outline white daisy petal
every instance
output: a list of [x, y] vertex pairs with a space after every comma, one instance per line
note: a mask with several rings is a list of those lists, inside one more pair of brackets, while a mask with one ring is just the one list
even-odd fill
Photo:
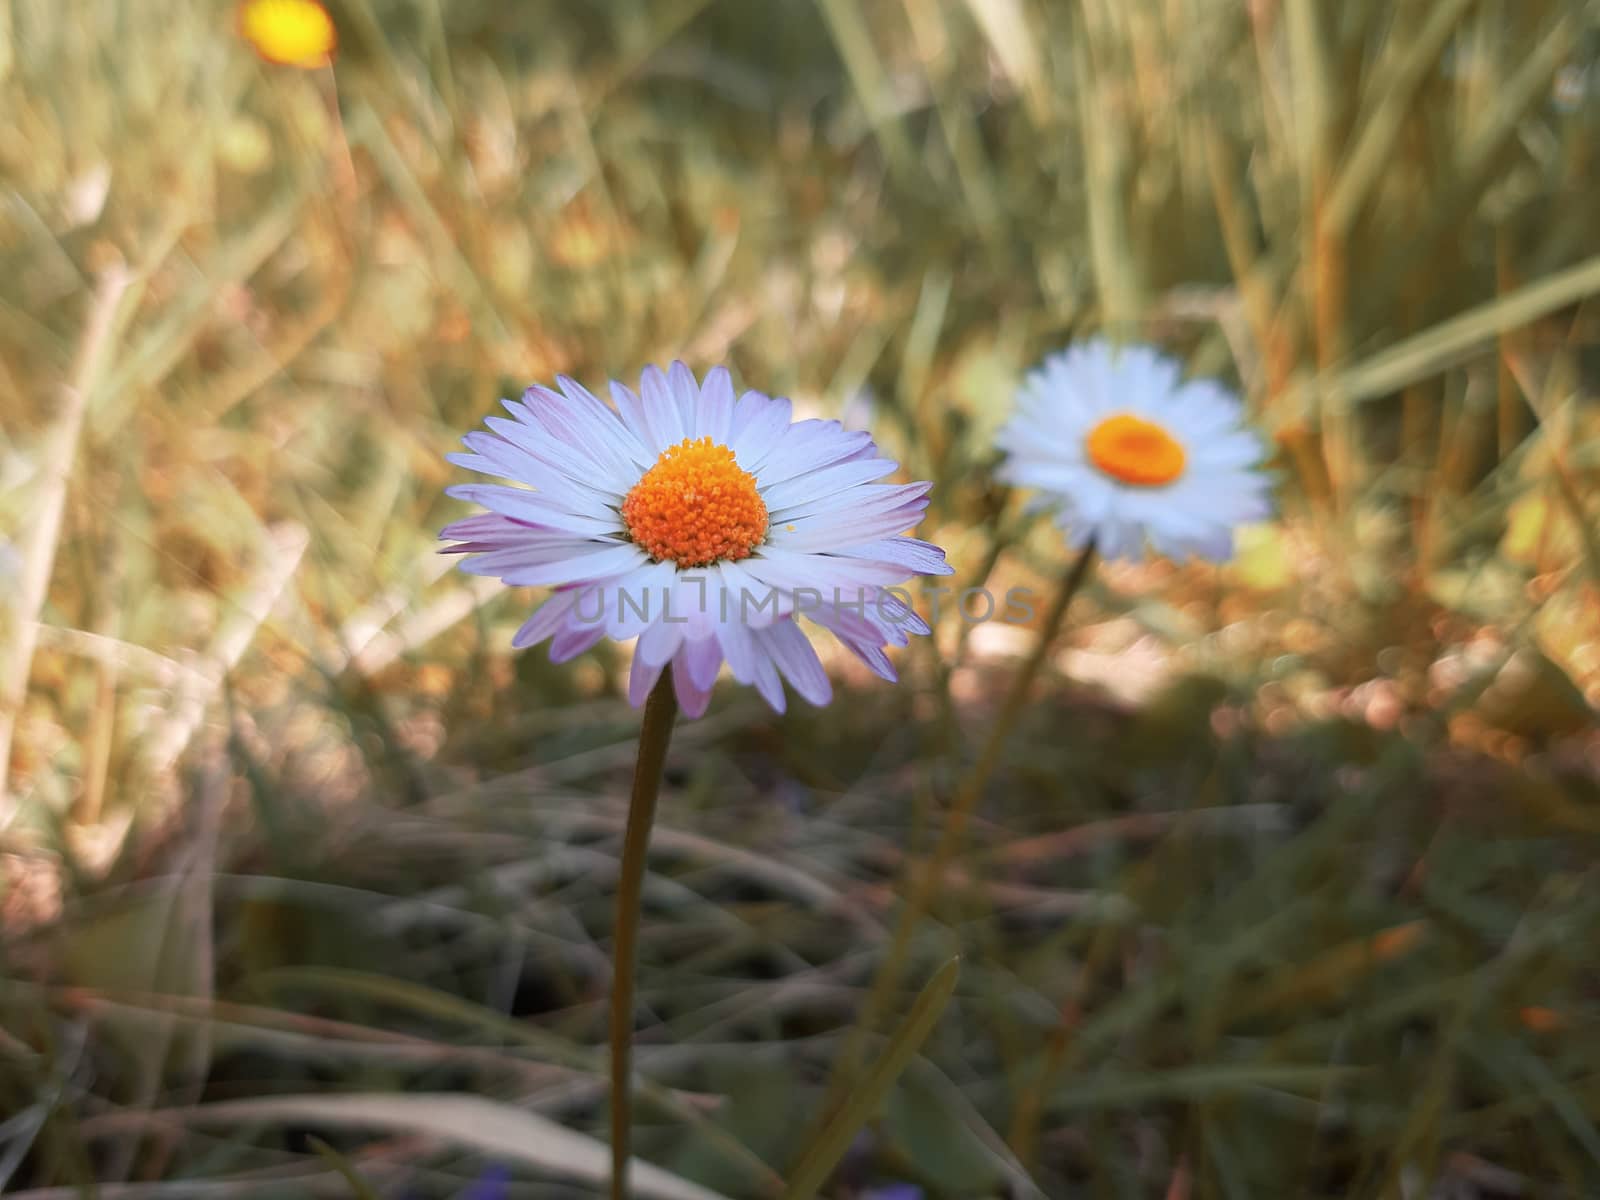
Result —
[[761, 554], [746, 561], [746, 568], [750, 574], [768, 586], [788, 591], [809, 590], [827, 597], [836, 592], [852, 597], [865, 588], [894, 585], [904, 581], [912, 572], [895, 564], [851, 559], [840, 556], [802, 553], [769, 545]]
[[753, 685], [761, 696], [775, 712], [781, 714], [785, 711], [786, 703], [785, 695], [777, 668], [766, 645], [756, 640], [753, 635], [755, 649], [753, 665], [754, 671]]
[[548, 440], [562, 443], [599, 466], [625, 476], [631, 472], [644, 448], [615, 415], [568, 378], [558, 377], [562, 392], [542, 387], [529, 388], [523, 398], [523, 411], [532, 423], [544, 432]]
[[556, 380], [561, 391], [573, 405], [591, 415], [594, 423], [587, 427], [586, 431], [615, 445], [621, 454], [640, 466], [647, 466], [653, 459], [637, 436], [616, 413], [580, 383], [565, 375], [557, 375]]
[[[504, 478], [520, 480], [575, 512], [602, 520], [615, 521], [616, 508], [607, 502], [607, 496], [575, 481], [575, 477], [549, 465], [519, 445], [487, 433], [467, 434], [466, 443], [480, 454], [489, 465], [492, 473]], [[613, 493], [619, 500], [621, 492]]]
[[514, 543], [481, 552], [461, 564], [461, 569], [468, 574], [506, 578], [508, 574], [538, 567], [551, 563], [559, 563], [592, 556], [617, 544], [574, 539], [567, 536], [545, 537], [529, 536]]
[[836, 513], [796, 518], [786, 523], [781, 538], [774, 536], [773, 543], [792, 550], [822, 552], [832, 547], [860, 544], [903, 534], [920, 520], [924, 506], [919, 502], [910, 502], [880, 513], [840, 515]]
[[497, 475], [496, 465], [479, 454], [469, 453], [452, 452], [445, 455], [446, 461], [469, 470], [485, 474]]
[[694, 427], [695, 436], [704, 436], [719, 444], [729, 444], [735, 399], [731, 378], [726, 368], [718, 366], [709, 372], [700, 390], [701, 403]]
[[613, 536], [618, 532], [620, 520], [607, 521], [563, 509], [556, 501], [540, 494], [502, 485], [482, 484], [454, 485], [446, 490], [446, 495], [480, 504], [507, 517], [571, 533], [597, 537]]
[[605, 584], [602, 590], [605, 599], [604, 620], [607, 634], [617, 641], [626, 641], [643, 634], [663, 617], [664, 598], [674, 586], [676, 570], [671, 562], [653, 562], [645, 561], [619, 578]]
[[838, 641], [855, 655], [874, 673], [891, 682], [896, 681], [897, 675], [887, 655], [882, 649], [883, 635], [873, 624], [851, 610], [830, 608], [810, 616], [814, 622], [830, 630]]
[[1246, 433], [1236, 433], [1204, 441], [1198, 439], [1191, 443], [1190, 457], [1196, 466], [1219, 469], [1248, 467], [1258, 463], [1264, 456], [1264, 447], [1258, 438]]
[[1196, 555], [1214, 562], [1221, 562], [1231, 558], [1234, 552], [1235, 532], [1231, 527], [1218, 526], [1193, 540], [1192, 545]]
[[[672, 682], [680, 710], [686, 718], [695, 719], [703, 715], [708, 707], [715, 675], [714, 670], [712, 681], [702, 684], [698, 678], [702, 670], [692, 665], [693, 654], [690, 643], [686, 642], [672, 662]], [[710, 645], [715, 649], [715, 641]]]
[[465, 542], [467, 546], [456, 546], [444, 548], [442, 553], [467, 553], [493, 548], [507, 539], [535, 528], [524, 523], [516, 522], [497, 513], [482, 513], [452, 523], [440, 531], [439, 539]]
[[650, 664], [642, 657], [636, 654], [633, 659], [630, 670], [628, 693], [630, 702], [635, 708], [642, 707], [661, 674], [665, 664]]
[[685, 672], [675, 669], [673, 675], [674, 688], [680, 710], [684, 717], [697, 720], [708, 709], [711, 693], [711, 689], [699, 690], [690, 682]]
[[603, 579], [646, 562], [648, 558], [633, 545], [615, 545], [552, 562], [511, 569], [500, 576], [511, 586], [550, 586]]
[[577, 626], [567, 626], [554, 636], [549, 653], [550, 661], [558, 664], [571, 660], [591, 648], [606, 636], [603, 626], [596, 625], [591, 627]]
[[802, 697], [814, 705], [821, 706], [827, 704], [831, 698], [831, 685], [811, 644], [793, 620], [781, 622], [756, 634], [757, 640], [764, 645], [776, 667]]
[[656, 621], [639, 638], [635, 648], [635, 655], [644, 659], [649, 664], [660, 666], [672, 660], [683, 643], [683, 625], [674, 622]]
[[786, 399], [771, 399], [759, 393], [746, 391], [735, 407], [729, 444], [742, 468], [754, 472], [778, 443], [791, 421], [791, 403]]
[[709, 572], [702, 570], [676, 572], [667, 596], [668, 604], [662, 619], [680, 623], [687, 639], [699, 640], [712, 635], [716, 624], [718, 597], [713, 590]]
[[716, 637], [721, 646], [723, 654], [735, 679], [744, 684], [754, 684], [756, 676], [756, 650], [751, 628], [739, 622], [727, 622], [717, 626]]
[[931, 633], [930, 626], [894, 593], [885, 592], [878, 595], [865, 612], [866, 618], [883, 636], [885, 640], [898, 645], [908, 644], [910, 634], [925, 636]]
[[939, 576], [954, 574], [954, 568], [945, 559], [944, 551], [931, 543], [908, 537], [899, 536], [846, 548], [835, 552], [842, 556], [903, 567], [910, 573]]
[[666, 376], [659, 368], [653, 366], [646, 369], [642, 376], [640, 393], [643, 403], [644, 419], [654, 441], [663, 450], [684, 440], [688, 435], [688, 429], [683, 420], [682, 410]]
[[760, 627], [771, 623], [792, 611], [792, 599], [774, 590], [748, 569], [749, 559], [742, 562], [724, 562], [717, 565], [716, 571], [720, 579], [721, 597], [717, 611], [719, 633], [722, 628], [730, 625]]
[[564, 396], [545, 388], [530, 388], [520, 401], [507, 401], [504, 406], [512, 419], [490, 418], [484, 422], [502, 436], [522, 446], [541, 460], [557, 466], [575, 480], [602, 481], [609, 486], [626, 486], [624, 481], [632, 474], [632, 466], [625, 461], [618, 461], [611, 447], [601, 440], [603, 427], [582, 415]]
[[865, 643], [846, 641], [842, 643], [870, 670], [879, 677], [890, 683], [898, 682], [898, 674], [887, 654], [880, 647]]
[[671, 443], [657, 444], [649, 432], [649, 425], [645, 418], [643, 401], [637, 393], [618, 381], [610, 381], [609, 389], [623, 425], [640, 441], [645, 451], [645, 465], [653, 461]]
[[[838, 637], [877, 645], [886, 640], [881, 625], [890, 611], [887, 607], [882, 614], [875, 612], [884, 594], [875, 589], [861, 598], [865, 601], [858, 606], [853, 602], [848, 605], [829, 605], [805, 614], [811, 621], [828, 629]], [[877, 620], [869, 618], [870, 611]]]
[[541, 643], [565, 626], [579, 595], [577, 591], [558, 592], [537, 609], [519, 629], [513, 637], [512, 644], [514, 648], [524, 648]]
[[754, 471], [763, 490], [806, 472], [812, 472], [845, 459], [872, 443], [869, 434], [847, 432], [835, 421], [823, 421], [813, 419], [791, 424], [772, 451]]
[[776, 512], [797, 504], [817, 501], [888, 475], [898, 468], [898, 464], [888, 460], [872, 459], [846, 462], [791, 478], [785, 482], [761, 489], [763, 499], [770, 510]]
[[536, 474], [517, 474], [510, 476], [542, 490], [561, 490], [565, 492], [594, 492], [613, 502], [619, 499], [637, 478], [637, 470], [625, 465], [603, 465], [592, 456], [577, 450], [554, 436], [542, 425], [490, 416], [485, 423], [496, 437], [481, 433], [468, 435], [467, 442], [481, 451], [485, 442], [499, 440], [534, 460], [539, 466]]
[[[682, 361], [673, 361], [667, 372], [668, 385], [678, 406], [680, 417], [686, 436], [708, 436], [708, 432], [698, 428], [701, 420], [701, 388], [688, 368]], [[721, 441], [720, 437], [713, 440]]]
[[698, 688], [708, 690], [713, 686], [723, 661], [723, 653], [718, 639], [714, 636], [694, 641], [685, 641], [675, 661], [683, 663], [690, 677], [690, 681]]
[[825, 523], [845, 513], [854, 518], [866, 518], [904, 510], [920, 511], [926, 507], [927, 486], [921, 484], [907, 485], [864, 484], [850, 489], [846, 492], [821, 498], [814, 502], [803, 502], [770, 513], [774, 529], [770, 535], [776, 541], [780, 532], [789, 533], [788, 525], [799, 522], [804, 518], [822, 518]]

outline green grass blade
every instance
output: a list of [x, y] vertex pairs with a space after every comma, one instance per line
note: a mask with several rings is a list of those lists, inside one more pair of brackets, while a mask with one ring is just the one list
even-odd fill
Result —
[[317, 1154], [330, 1163], [349, 1184], [352, 1194], [359, 1200], [378, 1200], [377, 1195], [346, 1157], [342, 1155], [323, 1139], [312, 1136], [307, 1140]]
[[827, 1123], [800, 1156], [783, 1195], [784, 1200], [804, 1200], [815, 1195], [844, 1154], [858, 1130], [875, 1114], [894, 1082], [907, 1067], [936, 1024], [953, 993], [960, 974], [960, 957], [951, 957], [922, 990], [905, 1022], [890, 1040], [888, 1048], [836, 1116]]

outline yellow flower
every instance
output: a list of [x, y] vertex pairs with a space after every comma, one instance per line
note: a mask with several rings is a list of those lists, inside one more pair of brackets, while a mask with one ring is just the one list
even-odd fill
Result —
[[337, 42], [336, 31], [326, 8], [315, 0], [245, 0], [239, 11], [240, 31], [265, 61], [312, 70], [331, 63]]

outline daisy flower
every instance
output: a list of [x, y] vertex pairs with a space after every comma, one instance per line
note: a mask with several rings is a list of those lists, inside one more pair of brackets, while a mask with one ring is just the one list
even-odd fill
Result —
[[1235, 527], [1270, 515], [1269, 479], [1258, 467], [1266, 452], [1261, 440], [1243, 427], [1241, 402], [1218, 384], [1207, 380], [1181, 380], [1177, 363], [1144, 346], [1117, 349], [1102, 339], [1048, 357], [1022, 384], [1015, 412], [995, 440], [1008, 456], [1000, 472], [1007, 481], [1039, 491], [1032, 507], [1051, 509], [1071, 545], [1082, 548], [1092, 539], [1097, 552], [1107, 558], [1142, 559], [1146, 541], [1159, 553], [1177, 559], [1193, 555], [1221, 562], [1232, 554]]
[[240, 33], [266, 62], [306, 69], [320, 68], [331, 63], [337, 40], [335, 26], [326, 8], [316, 0], [244, 0], [239, 10]]
[[904, 535], [923, 515], [931, 485], [877, 483], [897, 469], [866, 433], [846, 431], [837, 421], [793, 420], [789, 401], [747, 391], [737, 398], [728, 372], [719, 366], [700, 383], [683, 363], [645, 369], [638, 392], [613, 381], [613, 409], [570, 378], [558, 377], [559, 391], [536, 385], [464, 440], [469, 453], [449, 456], [458, 465], [525, 486], [479, 483], [454, 486], [448, 493], [488, 509], [442, 530], [469, 573], [494, 576], [513, 586], [548, 586], [557, 590], [518, 631], [512, 643], [520, 648], [551, 640], [551, 660], [567, 661], [604, 639], [637, 640], [629, 684], [630, 701], [638, 707], [668, 666], [678, 700], [687, 716], [703, 714], [722, 664], [781, 713], [785, 706], [783, 678], [811, 704], [827, 704], [832, 688], [800, 619], [822, 626], [880, 677], [896, 678], [883, 648], [929, 632], [898, 585], [914, 576], [952, 573], [939, 547]]

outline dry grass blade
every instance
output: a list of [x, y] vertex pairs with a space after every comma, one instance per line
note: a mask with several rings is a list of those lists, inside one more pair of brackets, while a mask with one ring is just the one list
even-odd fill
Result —
[[78, 355], [59, 413], [42, 450], [39, 492], [21, 553], [22, 565], [18, 599], [14, 609], [15, 626], [0, 673], [0, 830], [9, 825], [15, 815], [15, 803], [9, 788], [10, 753], [17, 717], [25, 695], [39, 631], [39, 617], [46, 598], [58, 548], [67, 489], [89, 401], [105, 370], [122, 302], [135, 277], [120, 262], [103, 273], [93, 298]]
[[1438, 55], [1476, 0], [1448, 0], [1434, 8], [1416, 39], [1405, 45], [1401, 59], [1377, 86], [1377, 98], [1330, 190], [1325, 219], [1333, 233], [1347, 233], [1383, 171], [1397, 143], [1416, 92], [1436, 64]]
[[1600, 256], [1594, 257], [1445, 321], [1319, 383], [1313, 383], [1288, 396], [1277, 418], [1283, 424], [1304, 416], [1312, 392], [1319, 387], [1329, 406], [1343, 408], [1386, 395], [1443, 371], [1504, 333], [1521, 327], [1600, 292]]
[[502, 593], [495, 580], [473, 579], [465, 587], [457, 588], [419, 612], [410, 613], [392, 630], [362, 614], [368, 622], [365, 629], [355, 629], [355, 620], [348, 624], [345, 644], [352, 649], [349, 668], [362, 677], [375, 675], [405, 654], [415, 650], [459, 623]]
[[1008, 75], [1021, 90], [1031, 116], [1037, 121], [1047, 113], [1048, 102], [1038, 40], [1030, 29], [1021, 0], [966, 0], [966, 6]]
[[287, 524], [271, 529], [266, 540], [264, 560], [232, 616], [218, 632], [198, 672], [199, 681], [182, 688], [165, 721], [153, 733], [146, 747], [146, 765], [157, 780], [171, 769], [195, 735], [207, 709], [229, 672], [236, 667], [261, 626], [268, 618], [296, 572], [309, 542], [309, 534], [302, 526]]
[[[187, 1110], [185, 1115], [192, 1123], [273, 1121], [418, 1134], [447, 1141], [508, 1162], [516, 1162], [562, 1177], [600, 1185], [609, 1177], [608, 1150], [602, 1143], [524, 1110], [478, 1097], [455, 1094], [419, 1094], [359, 1093], [323, 1096], [297, 1095], [216, 1103]], [[632, 1187], [641, 1200], [727, 1200], [720, 1194], [690, 1182], [651, 1164], [634, 1160], [631, 1172]]]
[[[138, 340], [132, 340], [107, 381], [107, 395], [124, 396], [158, 385], [193, 349], [199, 333], [212, 318], [212, 310], [218, 299], [229, 287], [247, 280], [296, 233], [303, 202], [301, 190], [291, 187], [273, 198], [245, 232], [229, 243], [209, 266], [204, 285], [187, 290], [160, 320], [144, 329]], [[175, 213], [149, 258], [151, 275], [158, 271], [172, 244], [177, 244], [186, 230], [184, 221]], [[118, 423], [133, 410], [120, 406], [108, 419]], [[114, 431], [109, 427], [95, 430], [104, 438]]]
[[887, 71], [873, 44], [871, 33], [860, 6], [852, 0], [820, 0], [820, 7], [853, 84], [866, 119], [881, 143], [891, 165], [898, 171], [908, 171], [912, 161], [912, 152], [904, 130], [889, 103], [890, 90]]

